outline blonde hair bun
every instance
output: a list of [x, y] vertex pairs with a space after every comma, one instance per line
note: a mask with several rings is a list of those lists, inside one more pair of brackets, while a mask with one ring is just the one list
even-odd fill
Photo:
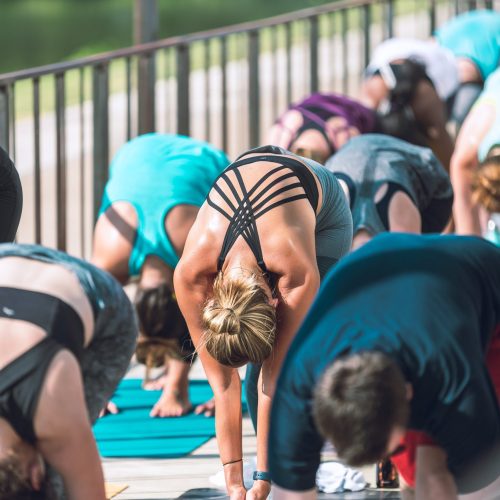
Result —
[[213, 357], [222, 364], [229, 366], [240, 366], [248, 362], [257, 363], [262, 363], [271, 353], [275, 338], [276, 324], [276, 312], [274, 307], [270, 304], [266, 293], [258, 279], [255, 275], [231, 277], [219, 273], [213, 283], [213, 297], [205, 305], [202, 316], [202, 323], [204, 331], [202, 345], [209, 353]]

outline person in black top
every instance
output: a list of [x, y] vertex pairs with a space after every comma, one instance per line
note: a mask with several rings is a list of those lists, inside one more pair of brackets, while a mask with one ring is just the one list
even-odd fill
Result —
[[0, 499], [41, 498], [83, 500], [105, 500], [104, 483], [99, 456], [92, 433], [91, 426], [125, 372], [134, 349], [137, 327], [131, 304], [117, 281], [106, 273], [85, 262], [57, 251], [38, 246], [5, 244], [0, 246]]
[[[267, 453], [266, 448], [270, 406], [279, 369], [288, 347], [317, 291], [321, 277], [350, 249], [352, 238], [352, 221], [345, 196], [335, 176], [321, 165], [273, 146], [266, 146], [245, 153], [225, 170], [215, 182], [188, 236], [183, 254], [174, 274], [174, 285], [178, 302], [214, 393], [216, 409], [216, 428], [227, 488], [232, 500], [265, 500], [269, 494], [270, 486], [267, 471]], [[246, 492], [243, 482], [241, 429], [241, 383], [237, 368], [249, 363], [246, 388], [249, 408], [257, 433], [257, 471], [251, 492]]]
[[12, 161], [5, 150], [0, 147], [0, 243], [14, 242], [20, 220], [23, 202], [23, 197], [22, 188], [18, 173]]
[[[431, 439], [416, 450], [417, 498], [433, 499], [456, 498], [457, 490], [466, 493], [486, 487], [499, 488], [500, 448], [491, 447], [500, 440], [500, 415], [499, 406], [487, 365], [490, 347], [500, 330], [500, 249], [480, 238], [470, 237], [382, 233], [346, 258], [329, 274], [290, 348], [278, 381], [272, 412], [268, 451], [271, 476], [276, 485], [275, 500], [315, 498], [315, 476], [324, 439], [332, 440], [340, 458], [353, 465], [372, 463], [397, 452], [407, 430], [425, 433]], [[474, 473], [472, 483], [468, 472], [489, 452], [487, 464]]]

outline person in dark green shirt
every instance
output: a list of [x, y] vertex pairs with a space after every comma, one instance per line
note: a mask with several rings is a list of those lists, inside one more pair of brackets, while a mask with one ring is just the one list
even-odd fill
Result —
[[[340, 457], [353, 465], [372, 463], [395, 452], [408, 429], [423, 432], [432, 439], [432, 446], [424, 446], [417, 456], [417, 481], [423, 498], [456, 498], [457, 484], [461, 491], [472, 491], [499, 480], [500, 450], [487, 461], [497, 467], [480, 469], [482, 475], [473, 486], [461, 482], [467, 470], [500, 438], [500, 411], [493, 384], [487, 369], [486, 358], [495, 332], [500, 336], [500, 249], [482, 239], [471, 237], [383, 233], [343, 260], [326, 278], [289, 351], [279, 379], [272, 411], [269, 448], [269, 461], [272, 478], [277, 486], [274, 500], [315, 498], [315, 476], [324, 439], [332, 440]], [[437, 482], [426, 484], [430, 467]]]

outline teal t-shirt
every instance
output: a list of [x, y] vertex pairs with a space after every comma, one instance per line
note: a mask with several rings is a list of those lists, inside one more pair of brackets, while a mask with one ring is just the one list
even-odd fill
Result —
[[500, 67], [488, 77], [483, 90], [476, 102], [475, 106], [484, 104], [492, 107], [495, 113], [495, 118], [487, 133], [481, 142], [478, 148], [478, 160], [481, 162], [485, 160], [491, 148], [496, 145], [500, 145]]
[[479, 70], [484, 81], [497, 68], [500, 62], [500, 13], [489, 10], [476, 10], [459, 15], [442, 26], [435, 34], [439, 43], [453, 52], [456, 57], [464, 57], [472, 60]]
[[214, 181], [229, 163], [227, 155], [205, 142], [179, 135], [169, 135], [153, 133], [137, 137], [124, 145], [115, 156], [110, 166], [110, 177], [105, 189], [100, 214], [105, 212], [114, 202], [125, 201], [129, 203], [135, 208], [138, 218], [138, 225], [135, 242], [129, 261], [129, 275], [138, 275], [147, 256], [156, 255], [174, 269], [179, 259], [165, 230], [165, 217], [171, 209], [178, 205], [185, 204], [199, 207], [203, 204]]
[[272, 409], [269, 449], [269, 463], [273, 481], [281, 487], [292, 490], [306, 490], [314, 487], [323, 441], [316, 428], [311, 412], [314, 387], [326, 368], [338, 357], [364, 351], [381, 351], [394, 359], [413, 388], [410, 428], [426, 432], [447, 452], [450, 469], [453, 473], [500, 437], [500, 413], [495, 392], [486, 368], [485, 356], [489, 342], [500, 321], [500, 249], [477, 237], [382, 233], [345, 258], [326, 277], [311, 308], [290, 348], [279, 378]]

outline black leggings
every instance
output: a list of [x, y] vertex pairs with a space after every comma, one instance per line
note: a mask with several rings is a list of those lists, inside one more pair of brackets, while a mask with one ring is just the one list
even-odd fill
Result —
[[21, 215], [23, 200], [22, 187], [18, 173], [13, 163], [6, 152], [0, 146], [0, 243], [13, 242], [15, 238]]

